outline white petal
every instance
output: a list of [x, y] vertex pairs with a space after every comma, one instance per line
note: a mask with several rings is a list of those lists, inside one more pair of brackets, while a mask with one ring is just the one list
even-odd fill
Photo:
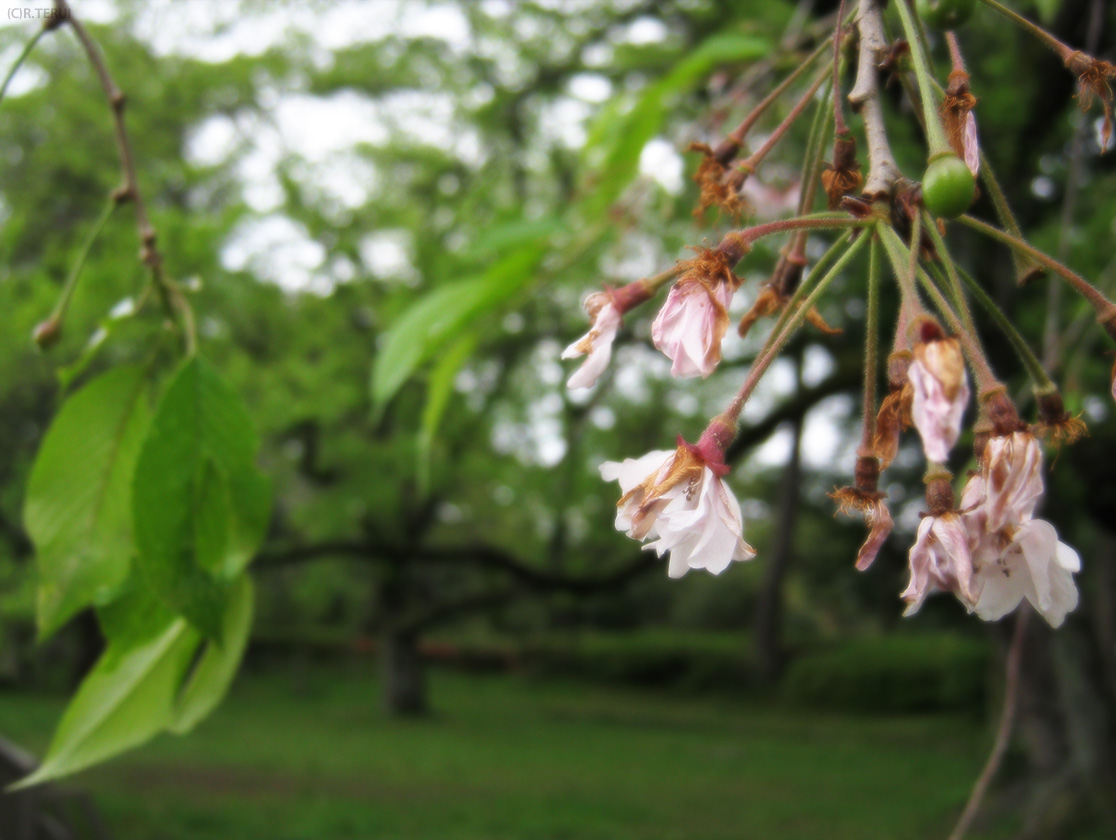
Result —
[[997, 620], [1016, 609], [1025, 595], [1024, 574], [1020, 574], [1018, 569], [1015, 573], [997, 564], [990, 564], [978, 576], [982, 588], [974, 610], [980, 618], [987, 621]]
[[622, 492], [626, 493], [639, 484], [665, 463], [666, 459], [675, 454], [675, 450], [661, 450], [651, 452], [637, 459], [626, 459], [622, 462], [609, 461], [602, 464], [599, 469], [603, 479], [607, 481], [619, 481]]
[[[582, 355], [587, 355], [586, 360], [568, 380], [567, 387], [574, 389], [591, 387], [606, 369], [611, 357], [611, 349], [621, 322], [621, 315], [612, 304], [608, 303], [599, 309], [589, 332], [566, 348], [560, 356], [564, 359], [572, 358]], [[587, 342], [590, 347], [588, 354], [584, 353], [583, 347]]]

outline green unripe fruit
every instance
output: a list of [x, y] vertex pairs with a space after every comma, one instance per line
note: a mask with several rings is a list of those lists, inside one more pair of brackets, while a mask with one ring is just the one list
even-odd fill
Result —
[[936, 158], [930, 162], [925, 173], [922, 184], [923, 204], [934, 217], [955, 218], [966, 212], [973, 200], [975, 191], [975, 178], [965, 163], [955, 155], [951, 153]]
[[971, 15], [975, 7], [976, 0], [916, 0], [916, 6], [919, 17], [928, 25], [939, 30], [952, 30], [966, 22]]

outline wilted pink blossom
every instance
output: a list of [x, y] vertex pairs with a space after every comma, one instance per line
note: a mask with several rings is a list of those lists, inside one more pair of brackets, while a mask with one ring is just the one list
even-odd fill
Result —
[[677, 378], [708, 377], [722, 358], [720, 347], [728, 325], [728, 308], [734, 292], [733, 286], [723, 280], [705, 281], [694, 278], [684, 278], [673, 286], [664, 305], [652, 325], [652, 336], [655, 347], [673, 360], [671, 374]]
[[1038, 443], [1030, 432], [1017, 432], [1011, 435], [993, 437], [985, 447], [981, 473], [971, 476], [963, 492], [960, 512], [969, 537], [975, 574], [973, 588], [979, 597], [972, 609], [984, 620], [996, 620], [1014, 609], [1026, 597], [1053, 627], [1059, 626], [1078, 603], [1078, 595], [1072, 574], [1080, 570], [1080, 558], [1071, 547], [1058, 541], [1056, 531], [1048, 522], [1032, 517], [1042, 492], [1041, 453]]
[[915, 358], [908, 370], [908, 378], [913, 390], [912, 419], [921, 436], [926, 457], [931, 462], [945, 462], [960, 433], [961, 419], [970, 394], [960, 346], [955, 337], [918, 343], [913, 350]]
[[926, 597], [936, 591], [947, 591], [953, 593], [971, 610], [976, 601], [972, 586], [973, 568], [968, 534], [960, 516], [952, 511], [937, 516], [929, 515], [921, 519], [916, 540], [909, 553], [911, 578], [908, 586], [901, 595], [908, 605], [903, 615], [912, 615], [918, 611]]
[[1006, 525], [1019, 525], [1031, 518], [1043, 490], [1041, 446], [1034, 435], [1025, 430], [1006, 435], [993, 436], [986, 445], [981, 462], [981, 476], [984, 494], [983, 513], [987, 520], [986, 531], [996, 533]]
[[676, 451], [655, 451], [641, 458], [602, 464], [601, 473], [606, 480], [618, 480], [623, 494], [618, 506], [615, 526], [637, 540], [654, 540], [643, 547], [655, 549], [659, 557], [670, 551], [668, 575], [679, 578], [690, 569], [704, 569], [719, 575], [731, 562], [751, 559], [756, 553], [743, 539], [739, 504], [716, 470], [689, 446], [682, 443]]
[[1071, 547], [1059, 541], [1052, 525], [1040, 519], [1029, 519], [1018, 527], [1009, 526], [993, 537], [982, 541], [973, 556], [975, 575], [973, 588], [979, 593], [973, 610], [984, 620], [996, 620], [1014, 610], [1025, 597], [1053, 628], [1060, 626], [1068, 613], [1077, 606], [1079, 598], [1072, 574], [1080, 571], [1080, 557]]
[[588, 296], [584, 302], [585, 308], [590, 315], [591, 325], [587, 334], [567, 347], [563, 352], [561, 358], [566, 359], [584, 355], [587, 357], [580, 367], [572, 374], [567, 383], [567, 387], [574, 389], [591, 387], [605, 370], [610, 362], [612, 345], [621, 323], [621, 314], [614, 305], [607, 292], [597, 292]]

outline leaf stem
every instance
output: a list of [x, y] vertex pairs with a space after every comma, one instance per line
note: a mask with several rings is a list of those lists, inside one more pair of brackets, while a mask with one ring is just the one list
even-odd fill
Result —
[[27, 42], [9, 69], [0, 88], [0, 101], [2, 101], [7, 91], [9, 84], [17, 72], [43, 35], [48, 30], [44, 27], [40, 27], [35, 33]]
[[[809, 312], [828, 286], [862, 249], [870, 237], [866, 233], [851, 244], [799, 306], [793, 310], [782, 329], [778, 333], [773, 329], [766, 346], [753, 363], [739, 392], [722, 415], [713, 421], [727, 424], [735, 429], [740, 413], [748, 398], [763, 375]], [[804, 282], [788, 306], [788, 311], [806, 287]]]
[[955, 154], [949, 144], [934, 102], [934, 84], [933, 75], [921, 34], [907, 5], [906, 0], [897, 0], [894, 4], [898, 12], [912, 55], [924, 118], [930, 161], [942, 156]]
[[995, 11], [1006, 17], [1021, 28], [1027, 31], [1054, 51], [1064, 62], [1068, 59], [1073, 50], [1046, 30], [1016, 12], [994, 0], [980, 0], [986, 5]]
[[1107, 326], [1116, 321], [1116, 306], [1094, 286], [1060, 262], [1032, 246], [1021, 238], [1000, 230], [971, 216], [963, 215], [957, 220], [968, 226], [1019, 251], [1060, 276], [1092, 305], [1097, 314], [1097, 321]]
[[737, 127], [714, 150], [713, 155], [722, 165], [727, 166], [737, 156], [749, 131], [770, 106], [820, 57], [830, 50], [832, 36], [824, 41], [766, 96], [760, 101]]
[[[986, 154], [980, 150], [980, 178], [992, 201], [997, 215], [1002, 225], [1012, 235], [1021, 240], [1025, 239]], [[1043, 269], [1030, 257], [1012, 247], [1010, 251], [1015, 268], [1017, 284], [1021, 285], [1043, 273]]]
[[828, 270], [830, 265], [847, 245], [851, 236], [851, 231], [847, 231], [844, 235], [837, 239], [817, 261], [807, 276], [794, 291], [791, 297], [784, 306], [769, 336], [777, 335], [795, 310], [794, 308], [801, 299], [816, 277], [822, 272]]
[[[926, 271], [920, 269], [917, 273], [918, 279], [938, 310], [960, 342], [972, 370], [979, 394], [1004, 387], [993, 372], [982, 349], [979, 338], [974, 332], [970, 332]], [[909, 258], [910, 252], [895, 231], [888, 225], [880, 225], [881, 236], [897, 273]]]
[[938, 256], [944, 266], [948, 281], [945, 285], [952, 299], [953, 305], [960, 316], [967, 330], [975, 335], [976, 331], [969, 306], [965, 298], [955, 264], [941, 235], [933, 219], [927, 211], [923, 210], [925, 225]]
[[115, 200], [110, 198], [102, 212], [85, 238], [77, 257], [72, 265], [58, 300], [49, 319], [60, 325], [65, 316], [75, 291], [83, 268], [93, 246], [119, 203]]
[[1011, 321], [990, 296], [973, 277], [962, 269], [957, 269], [961, 278], [969, 288], [971, 294], [986, 310], [1012, 345], [1038, 390], [1054, 389], [1055, 385], [1048, 375], [1041, 362]]
[[880, 243], [877, 237], [873, 235], [869, 255], [869, 263], [865, 336], [865, 346], [863, 400], [863, 418], [862, 449], [870, 455], [875, 432], [876, 406], [876, 388], [878, 373], [879, 319], [880, 251]]
[[789, 129], [798, 119], [814, 97], [819, 89], [830, 78], [830, 69], [827, 65], [817, 77], [792, 108], [792, 109], [761, 146], [746, 159], [739, 164], [739, 170], [737, 177], [753, 172], [771, 150], [778, 144]]

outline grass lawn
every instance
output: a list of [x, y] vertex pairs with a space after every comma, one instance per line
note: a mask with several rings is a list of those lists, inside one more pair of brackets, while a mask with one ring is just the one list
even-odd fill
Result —
[[[73, 783], [90, 791], [118, 840], [341, 840], [348, 837], [375, 840], [623, 840], [627, 838], [767, 840], [938, 840], [946, 836], [982, 763], [989, 733], [971, 719], [941, 715], [886, 717], [828, 715], [740, 703], [721, 697], [683, 696], [517, 678], [434, 672], [430, 687], [437, 714], [425, 721], [390, 721], [380, 713], [370, 663], [291, 672], [246, 673], [214, 716], [186, 738], [163, 736], [147, 747], [76, 777]], [[33, 750], [42, 751], [63, 704], [59, 698], [0, 693], [0, 731]]]

